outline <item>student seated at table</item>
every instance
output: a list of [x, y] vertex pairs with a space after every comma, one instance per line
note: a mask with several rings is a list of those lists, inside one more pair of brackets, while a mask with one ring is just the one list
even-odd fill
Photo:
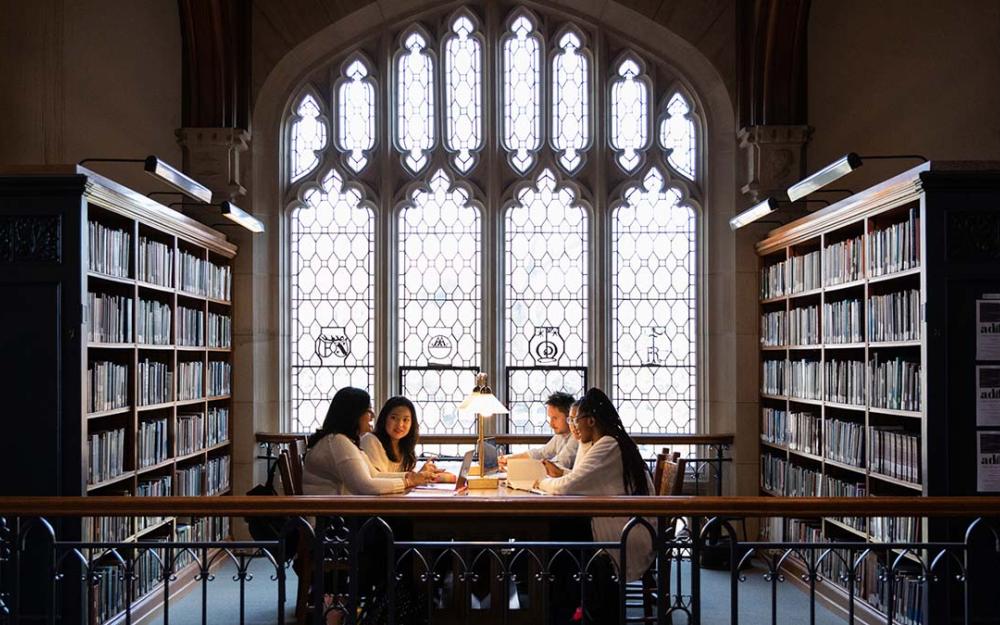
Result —
[[[419, 439], [419, 426], [415, 406], [407, 397], [396, 396], [386, 401], [378, 415], [373, 432], [365, 433], [360, 440], [360, 446], [374, 466], [381, 472], [388, 473], [412, 471], [416, 466], [417, 461], [415, 449]], [[455, 482], [456, 476], [436, 467], [430, 460], [418, 471], [433, 482]]]
[[570, 408], [574, 402], [574, 396], [564, 392], [554, 392], [545, 401], [547, 416], [554, 435], [543, 447], [531, 449], [525, 452], [499, 457], [499, 463], [502, 469], [506, 466], [507, 458], [533, 458], [539, 460], [552, 460], [565, 450], [565, 454], [575, 454], [577, 442], [570, 432], [570, 428], [567, 420]]
[[303, 472], [303, 493], [309, 495], [374, 495], [400, 493], [411, 487], [427, 483], [426, 476], [412, 471], [388, 473], [379, 471], [359, 447], [360, 435], [371, 431], [372, 410], [370, 396], [363, 390], [351, 387], [343, 387], [334, 395], [321, 429], [309, 437]]
[[580, 443], [580, 433], [575, 424], [582, 399], [578, 399], [571, 405], [567, 419], [572, 436], [578, 443], [575, 450], [566, 445], [553, 461], [543, 460], [546, 472], [549, 477], [561, 477], [571, 471], [579, 462], [593, 443]]
[[[650, 495], [653, 489], [651, 476], [638, 448], [626, 431], [617, 412], [606, 395], [597, 388], [590, 388], [584, 397], [579, 407], [575, 425], [579, 432], [581, 445], [592, 444], [571, 472], [561, 477], [547, 477], [538, 482], [537, 487], [544, 492], [559, 495], [588, 495], [597, 496], [620, 495]], [[653, 560], [650, 535], [640, 527], [630, 533], [627, 546], [628, 552], [626, 577], [628, 581], [639, 579]], [[598, 541], [618, 541], [629, 517], [594, 517], [591, 522], [593, 538]]]

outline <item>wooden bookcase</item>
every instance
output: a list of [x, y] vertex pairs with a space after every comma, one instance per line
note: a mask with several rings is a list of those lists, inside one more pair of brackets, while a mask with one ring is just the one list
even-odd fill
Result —
[[[4, 494], [76, 496], [89, 495], [225, 495], [230, 492], [233, 425], [231, 391], [232, 351], [231, 261], [238, 250], [222, 234], [79, 165], [0, 170], [0, 254], [6, 269], [0, 278], [3, 294], [3, 378], [8, 385], [9, 419], [5, 419]], [[208, 519], [165, 518], [63, 521], [59, 536], [118, 542], [226, 539], [229, 524]], [[76, 608], [101, 622], [115, 621], [124, 606], [85, 605], [86, 591], [66, 584], [65, 622], [74, 622]], [[160, 587], [149, 575], [138, 581], [135, 606], [156, 605], [148, 596]], [[93, 438], [106, 432], [113, 453], [100, 455]], [[114, 583], [110, 563], [99, 584]], [[112, 381], [103, 372], [115, 371]], [[91, 470], [103, 465], [101, 475]]]
[[[761, 271], [760, 312], [761, 343], [760, 446], [762, 495], [784, 496], [966, 495], [975, 493], [975, 299], [985, 293], [1000, 293], [1000, 163], [925, 163], [815, 213], [774, 230], [756, 245]], [[955, 537], [957, 530], [944, 523], [929, 528], [924, 518], [915, 527], [896, 520], [827, 518], [765, 523], [763, 533], [768, 539], [904, 542]], [[883, 399], [877, 365], [891, 368], [897, 364], [914, 389], [901, 402]], [[929, 597], [924, 593], [914, 600], [924, 613], [946, 613], [954, 597]], [[875, 603], [859, 602], [862, 620], [886, 622]], [[826, 585], [828, 601], [836, 607], [846, 604], [846, 595]], [[898, 303], [893, 323], [887, 323], [878, 305]], [[840, 445], [852, 433], [863, 440], [845, 456]], [[857, 272], [839, 271], [844, 265], [852, 250], [857, 252]], [[858, 385], [844, 397], [841, 383], [853, 376]], [[898, 262], [887, 265], [875, 265], [883, 250]], [[903, 238], [883, 233], [896, 227]], [[845, 319], [857, 319], [856, 332]], [[818, 384], [811, 384], [813, 373], [819, 373]], [[882, 444], [882, 455], [872, 444]]]

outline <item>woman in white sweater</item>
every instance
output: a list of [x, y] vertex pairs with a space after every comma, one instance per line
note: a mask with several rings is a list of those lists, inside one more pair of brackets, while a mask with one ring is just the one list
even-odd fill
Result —
[[[550, 494], [603, 496], [612, 495], [649, 495], [652, 491], [652, 479], [637, 447], [625, 430], [618, 414], [605, 394], [597, 388], [591, 388], [586, 394], [579, 407], [575, 425], [579, 433], [581, 445], [591, 446], [569, 472], [560, 477], [548, 477], [538, 482], [538, 488]], [[636, 527], [630, 532], [627, 542], [627, 561], [624, 573], [628, 581], [639, 579], [653, 561], [652, 536], [642, 527]], [[594, 541], [619, 541], [629, 517], [597, 517], [590, 520]], [[618, 602], [603, 598], [584, 608], [602, 610]], [[617, 594], [617, 585], [604, 588], [610, 593]], [[615, 551], [612, 556], [620, 568], [621, 559]], [[593, 622], [602, 622], [600, 617]]]
[[[374, 466], [381, 472], [387, 473], [413, 471], [417, 462], [415, 449], [419, 439], [419, 428], [415, 406], [407, 397], [395, 396], [386, 401], [378, 415], [373, 432], [365, 433], [360, 440], [360, 446]], [[419, 472], [434, 482], [453, 482], [457, 479], [455, 475], [439, 469], [431, 462], [426, 462]]]
[[309, 438], [303, 472], [303, 493], [307, 495], [375, 495], [401, 493], [411, 487], [427, 483], [427, 477], [412, 471], [380, 472], [359, 447], [360, 437], [371, 430], [371, 420], [372, 414], [370, 396], [363, 390], [351, 387], [344, 387], [337, 392], [332, 400], [322, 427]]

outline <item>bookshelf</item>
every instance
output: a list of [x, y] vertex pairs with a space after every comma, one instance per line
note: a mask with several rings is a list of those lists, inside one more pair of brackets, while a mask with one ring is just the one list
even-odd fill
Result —
[[[13, 390], [13, 419], [6, 420], [5, 474], [22, 478], [4, 481], [4, 494], [77, 496], [88, 495], [154, 496], [163, 495], [221, 496], [229, 494], [231, 481], [232, 262], [237, 250], [222, 234], [81, 166], [0, 169], [0, 252], [7, 267], [1, 282], [5, 301], [18, 303], [3, 307], [3, 376]], [[63, 520], [59, 537], [112, 542], [222, 540], [229, 536], [228, 520], [164, 517], [123, 519], [96, 517], [77, 523]], [[120, 621], [127, 593], [111, 559], [105, 565], [98, 561], [96, 600], [85, 607], [83, 589], [66, 588], [65, 619], [107, 623]], [[137, 559], [133, 606], [156, 606], [149, 598], [161, 588], [151, 552]], [[177, 569], [179, 579], [192, 572]]]
[[[974, 376], [975, 317], [970, 314], [975, 298], [1000, 291], [1000, 229], [1000, 163], [925, 163], [813, 214], [773, 230], [756, 245], [760, 266], [760, 424], [761, 494], [773, 496], [967, 495], [976, 493], [974, 449], [976, 432]], [[773, 519], [761, 527], [768, 540], [907, 542], [954, 537], [956, 528], [928, 526], [926, 519], [865, 518]], [[946, 613], [953, 596], [928, 597], [917, 581], [918, 565], [914, 563], [914, 579], [901, 581], [903, 611], [897, 623], [925, 623], [930, 613]], [[875, 573], [878, 562], [865, 562], [858, 588], [870, 621], [879, 618], [885, 589]], [[826, 598], [835, 608], [846, 603], [846, 593], [828, 592]], [[840, 579], [830, 570], [826, 579]]]

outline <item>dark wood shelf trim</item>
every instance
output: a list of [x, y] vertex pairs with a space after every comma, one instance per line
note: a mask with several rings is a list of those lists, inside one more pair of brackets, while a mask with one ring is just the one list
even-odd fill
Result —
[[137, 343], [137, 348], [141, 351], [173, 351], [176, 347], [172, 344], [163, 344], [141, 343]]
[[920, 484], [898, 479], [873, 471], [868, 474], [874, 479], [906, 488], [923, 493], [923, 486]]
[[173, 407], [176, 404], [172, 401], [163, 403], [147, 405], [138, 406], [137, 411], [141, 412], [157, 410], [169, 408]]
[[176, 463], [186, 462], [191, 460], [196, 459], [200, 456], [204, 456], [206, 452], [206, 448], [202, 448], [202, 449], [189, 453], [176, 456], [174, 459]]
[[845, 290], [865, 286], [865, 277], [848, 282], [830, 285], [824, 285], [823, 289], [826, 292], [835, 292], [841, 290]]
[[[128, 470], [123, 473], [113, 478], [94, 484], [87, 484], [87, 492], [91, 492], [112, 485], [131, 479], [135, 476], [135, 470]], [[92, 514], [100, 514], [100, 511], [96, 511]]]
[[813, 405], [818, 406], [822, 406], [824, 403], [821, 399], [812, 399], [796, 397], [792, 396], [787, 396], [788, 401], [797, 403]]
[[851, 404], [836, 402], [832, 402], [828, 401], [823, 403], [827, 407], [838, 409], [856, 411], [863, 412], [866, 410], [866, 406], [862, 405]]
[[87, 349], [127, 350], [131, 350], [136, 348], [136, 343], [113, 343], [91, 342], [87, 342]]
[[804, 298], [816, 296], [823, 294], [823, 287], [803, 291], [799, 291], [794, 293], [790, 293], [788, 296], [789, 299]]
[[141, 468], [136, 471], [137, 475], [142, 475], [146, 473], [150, 473], [165, 468], [172, 466], [174, 462], [174, 458], [168, 458], [168, 459], [153, 465], [146, 466]]
[[205, 297], [206, 301], [210, 303], [226, 306], [232, 306], [232, 301], [230, 300], [218, 299], [210, 297]]
[[822, 520], [842, 530], [850, 533], [864, 540], [868, 540], [868, 535], [864, 532], [848, 525], [833, 518], [826, 517]]
[[869, 284], [882, 282], [906, 277], [919, 274], [923, 266], [919, 265], [916, 267], [900, 271], [873, 277], [869, 277], [867, 280]]
[[863, 467], [860, 467], [834, 460], [828, 458], [824, 458], [824, 462], [828, 465], [844, 470], [850, 471], [862, 476], [868, 475], [866, 471]]
[[181, 345], [177, 345], [176, 348], [177, 351], [190, 352], [203, 352], [207, 351], [205, 346], [197, 346]]
[[922, 347], [922, 342], [919, 338], [914, 340], [898, 341], [885, 341], [869, 342], [868, 346], [873, 349], [888, 348]]
[[206, 403], [204, 402], [207, 400], [203, 397], [199, 398], [180, 400], [176, 401], [175, 405], [179, 407], [183, 407]]
[[123, 278], [101, 273], [94, 271], [87, 271], [87, 277], [123, 285], [134, 286], [136, 282], [133, 278]]
[[909, 418], [922, 419], [924, 414], [920, 411], [913, 411], [873, 407], [869, 407], [869, 412], [873, 413], [903, 417]]
[[789, 448], [787, 444], [772, 442], [762, 438], [760, 440], [761, 445], [762, 445], [775, 449], [787, 452]]
[[132, 406], [126, 406], [124, 407], [102, 411], [87, 413], [86, 417], [88, 420], [117, 415], [130, 413], [132, 410]]
[[865, 349], [865, 343], [861, 342], [855, 342], [853, 343], [826, 343], [822, 345], [824, 349]]
[[811, 460], [817, 462], [823, 462], [824, 459], [821, 456], [800, 450], [793, 449], [789, 445], [788, 449], [789, 453], [799, 457]]
[[163, 293], [171, 294], [175, 294], [175, 289], [171, 287], [162, 286], [157, 284], [143, 281], [137, 279], [135, 282], [140, 289], [144, 289], [151, 290]]

